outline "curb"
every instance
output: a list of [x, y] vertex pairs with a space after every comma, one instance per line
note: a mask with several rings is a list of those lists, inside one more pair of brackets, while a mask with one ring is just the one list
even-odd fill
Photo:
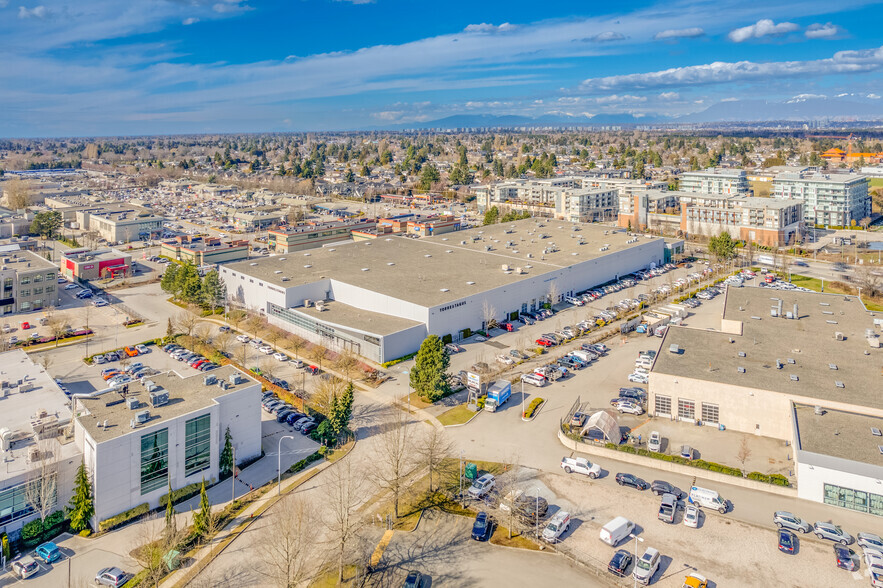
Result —
[[481, 409], [483, 410], [476, 411], [474, 415], [467, 421], [463, 423], [459, 423], [450, 425], [443, 425], [444, 428], [460, 427], [464, 426], [468, 424], [481, 414], [485, 410]]
[[522, 413], [521, 421], [526, 422], [531, 422], [537, 417], [548, 401], [547, 399], [544, 399], [534, 411], [530, 418], [525, 418]]

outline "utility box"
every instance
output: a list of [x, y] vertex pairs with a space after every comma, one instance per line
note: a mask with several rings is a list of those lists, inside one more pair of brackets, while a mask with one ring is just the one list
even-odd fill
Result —
[[477, 478], [477, 465], [474, 463], [467, 462], [465, 467], [464, 474], [466, 479], [473, 480]]

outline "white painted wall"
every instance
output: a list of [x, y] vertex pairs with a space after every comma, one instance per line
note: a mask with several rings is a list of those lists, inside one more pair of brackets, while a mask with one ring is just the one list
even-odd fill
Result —
[[819, 502], [824, 502], [824, 484], [826, 483], [883, 496], [883, 467], [878, 467], [805, 452], [797, 451], [798, 497], [804, 499]]

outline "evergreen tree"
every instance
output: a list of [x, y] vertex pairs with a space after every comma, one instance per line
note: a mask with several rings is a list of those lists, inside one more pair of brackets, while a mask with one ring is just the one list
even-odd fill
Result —
[[194, 535], [201, 538], [206, 536], [209, 532], [211, 528], [212, 519], [211, 506], [206, 493], [205, 481], [203, 478], [200, 493], [200, 506], [198, 511], [194, 512], [193, 517], [193, 531]]
[[499, 210], [495, 205], [486, 211], [483, 222], [484, 225], [489, 225], [494, 224], [498, 221], [499, 215]]
[[348, 183], [351, 183], [355, 181], [355, 176], [351, 168], [347, 168], [347, 169], [344, 176], [344, 181]]
[[424, 190], [430, 190], [433, 184], [440, 180], [440, 175], [437, 169], [432, 165], [430, 164], [422, 167], [419, 185], [419, 187]]
[[164, 272], [161, 282], [161, 289], [165, 292], [174, 296], [177, 291], [177, 281], [178, 265], [169, 263]]
[[221, 477], [225, 477], [232, 474], [234, 466], [233, 459], [232, 436], [228, 426], [225, 431], [224, 446], [219, 458], [219, 472]]
[[203, 302], [209, 306], [213, 311], [223, 305], [226, 297], [226, 288], [224, 283], [221, 279], [217, 270], [212, 270], [206, 274], [202, 282], [202, 296]]
[[86, 529], [89, 524], [90, 519], [94, 516], [94, 503], [92, 493], [92, 488], [87, 471], [83, 460], [81, 462], [74, 480], [74, 490], [69, 505], [69, 511], [68, 513], [72, 530], [79, 531]]
[[165, 525], [166, 523], [165, 532], [167, 538], [172, 538], [177, 534], [176, 521], [175, 516], [176, 512], [173, 505], [171, 482], [169, 478], [168, 485], [168, 498], [165, 516]]
[[410, 372], [410, 383], [419, 396], [433, 402], [446, 395], [450, 390], [447, 371], [450, 360], [441, 340], [437, 335], [431, 335], [425, 339], [417, 353], [414, 366]]
[[718, 260], [726, 260], [735, 256], [736, 242], [732, 240], [731, 235], [725, 231], [718, 236], [710, 238], [708, 249], [710, 253], [714, 254]]

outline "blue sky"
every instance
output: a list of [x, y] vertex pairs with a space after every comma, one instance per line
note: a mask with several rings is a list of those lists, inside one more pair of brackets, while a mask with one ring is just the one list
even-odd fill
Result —
[[689, 114], [726, 100], [759, 98], [782, 101], [801, 95], [850, 96], [858, 101], [883, 102], [883, 37], [879, 32], [883, 3], [870, 0], [760, 2], [687, 0], [612, 2], [578, 2], [361, 0], [0, 0], [0, 137], [284, 131], [353, 129], [430, 120], [463, 113], [589, 116], [625, 112], [640, 116]]

